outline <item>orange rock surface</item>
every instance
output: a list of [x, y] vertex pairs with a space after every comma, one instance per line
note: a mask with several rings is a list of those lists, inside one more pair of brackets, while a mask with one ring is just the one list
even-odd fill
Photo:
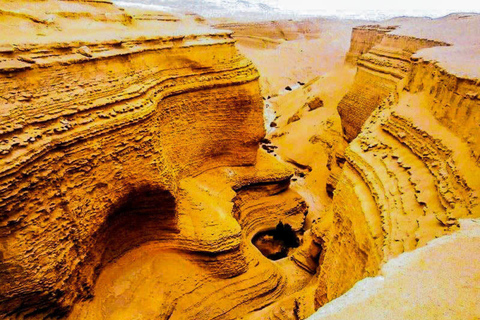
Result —
[[[450, 44], [447, 36], [435, 38], [439, 33], [440, 22], [418, 21], [414, 19], [395, 29], [383, 27], [379, 38], [367, 34], [378, 27], [357, 28], [352, 31], [352, 43], [346, 60], [350, 63], [356, 55], [357, 72], [350, 90], [337, 105], [345, 139], [351, 142], [343, 154], [339, 148], [331, 150], [329, 156], [342, 166], [341, 174], [328, 161], [326, 166], [332, 172], [327, 179], [317, 180], [318, 189], [307, 187], [306, 199], [325, 197], [329, 184], [335, 187], [332, 203], [316, 216], [311, 231], [313, 238], [322, 248], [319, 264], [316, 302], [318, 307], [342, 295], [363, 278], [377, 275], [382, 265], [401, 254], [424, 246], [432, 240], [462, 229], [458, 219], [480, 217], [478, 194], [480, 183], [477, 136], [478, 122], [478, 68], [472, 67], [479, 64], [476, 48], [461, 38]], [[387, 312], [379, 302], [364, 312], [367, 319], [376, 311], [381, 319], [391, 319], [392, 314], [404, 312], [400, 319], [434, 319], [439, 313], [434, 311], [439, 300], [449, 289], [444, 281], [437, 290], [425, 290], [432, 298], [422, 300], [423, 309], [417, 307], [415, 299], [405, 300], [402, 306], [396, 301], [402, 298], [391, 291], [383, 303], [391, 303]], [[316, 151], [308, 143], [282, 143], [294, 130], [293, 123], [299, 128], [312, 127], [300, 117], [272, 132], [272, 137], [277, 136], [279, 154], [284, 147], [296, 150], [295, 163]], [[467, 310], [460, 304], [450, 313], [456, 320], [478, 315], [478, 310], [472, 307], [472, 301], [479, 297], [466, 287], [457, 291], [459, 297], [466, 297]], [[443, 27], [450, 26], [452, 34], [460, 34], [458, 29], [468, 25], [475, 31], [479, 25], [478, 15], [463, 17], [450, 16], [443, 19]], [[464, 253], [459, 253], [456, 269], [478, 285], [478, 270], [471, 266]], [[331, 311], [319, 312], [317, 318], [344, 319], [349, 317], [342, 305], [348, 298], [342, 298], [342, 302], [334, 303]], [[307, 178], [326, 167], [316, 168], [313, 161], [304, 160], [301, 165], [313, 167]], [[431, 39], [416, 38], [414, 25], [419, 25], [424, 35], [431, 35]], [[352, 301], [354, 307], [348, 310], [362, 310], [363, 301], [357, 299]], [[431, 260], [439, 254], [434, 246], [427, 254]], [[476, 44], [477, 39], [468, 33], [464, 36]], [[463, 288], [460, 279], [451, 285]], [[374, 38], [379, 44], [368, 44]], [[470, 237], [461, 240], [467, 245]], [[417, 289], [408, 286], [405, 292]], [[419, 50], [432, 45], [437, 47]], [[357, 316], [363, 317], [355, 311], [351, 312]], [[321, 136], [314, 140], [323, 141]]]
[[[267, 123], [269, 144], [265, 146], [280, 159], [293, 165], [297, 173], [291, 186], [304, 197], [309, 205], [306, 228], [312, 223], [310, 240], [322, 248], [318, 264], [312, 265], [318, 282], [297, 293], [295, 303], [280, 302], [280, 310], [300, 304], [315, 291], [317, 308], [340, 296], [364, 278], [377, 275], [385, 263], [405, 252], [414, 251], [432, 240], [462, 230], [459, 218], [479, 218], [478, 196], [480, 179], [479, 172], [477, 133], [479, 117], [475, 114], [478, 104], [478, 59], [477, 50], [478, 34], [474, 34], [480, 25], [478, 15], [454, 15], [439, 19], [395, 19], [378, 26], [354, 27], [345, 67], [335, 69], [292, 89], [266, 100], [267, 110], [273, 110], [272, 127]], [[448, 283], [443, 281], [438, 290], [423, 291], [430, 296], [420, 302], [425, 309], [419, 308], [414, 299], [403, 300], [390, 289], [388, 296], [365, 311], [365, 319], [377, 313], [381, 319], [391, 319], [397, 310], [403, 319], [433, 318], [442, 313], [434, 308], [448, 291]], [[464, 302], [446, 313], [457, 319], [479, 315], [472, 303], [479, 297], [459, 279], [451, 284]], [[343, 307], [347, 300], [343, 299], [328, 310], [329, 319], [353, 318], [363, 306], [362, 300], [353, 300], [351, 310]], [[478, 285], [478, 270], [472, 267], [463, 252], [451, 256], [458, 261], [450, 266]], [[316, 251], [304, 244], [292, 257], [300, 265], [309, 266]], [[433, 260], [442, 249], [435, 246], [425, 254]], [[321, 98], [323, 107], [312, 109], [309, 105]], [[461, 240], [466, 245], [477, 241], [467, 236]], [[357, 68], [355, 77], [351, 78], [352, 63]], [[384, 311], [380, 305], [391, 302], [390, 308]], [[419, 276], [418, 281], [428, 286], [427, 280]], [[323, 320], [322, 307], [317, 316]], [[408, 286], [404, 292], [417, 289]], [[440, 28], [449, 28], [449, 32], [442, 32]], [[372, 300], [382, 295], [374, 293]], [[347, 148], [342, 136], [349, 144]]]
[[[480, 316], [477, 305], [480, 277], [477, 260], [480, 178], [480, 102], [478, 41], [479, 15], [452, 15], [440, 19], [398, 18], [376, 24], [330, 19], [317, 19], [247, 22], [218, 18], [205, 19], [197, 15], [121, 8], [106, 0], [0, 0], [0, 239], [0, 319], [308, 319], [471, 319]], [[456, 303], [446, 307], [452, 294]]]
[[[237, 52], [229, 32], [216, 30], [197, 24], [188, 17], [175, 18], [136, 12], [129, 14], [107, 1], [51, 1], [0, 2], [2, 28], [13, 32], [2, 33], [0, 129], [2, 137], [0, 165], [1, 263], [0, 315], [7, 317], [20, 316], [42, 318], [48, 315], [76, 319], [127, 319], [137, 315], [176, 318], [236, 318], [271, 302], [289, 287], [282, 269], [256, 251], [250, 241], [259, 228], [274, 228], [281, 220], [297, 230], [302, 228], [307, 208], [305, 202], [288, 187], [290, 172], [258, 151], [258, 144], [264, 135], [262, 103], [255, 66]], [[218, 306], [216, 301], [226, 296], [231, 297]], [[299, 271], [297, 278], [311, 277]], [[261, 210], [254, 209], [257, 202], [263, 205]], [[238, 290], [245, 290], [243, 295], [233, 294]]]

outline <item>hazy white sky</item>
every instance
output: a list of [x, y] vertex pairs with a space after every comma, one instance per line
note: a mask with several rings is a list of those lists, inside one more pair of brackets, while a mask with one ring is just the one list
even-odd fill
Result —
[[284, 10], [306, 12], [310, 11], [337, 12], [374, 11], [380, 11], [386, 13], [392, 13], [396, 12], [398, 14], [409, 13], [412, 15], [422, 15], [437, 16], [447, 14], [453, 12], [480, 12], [480, 0], [383, 0], [249, 0], [252, 2], [262, 2]]
[[[330, 16], [335, 16], [345, 18], [355, 18], [380, 20], [397, 16], [417, 16], [440, 17], [455, 12], [475, 12], [480, 13], [480, 0], [364, 0], [202, 0], [197, 4], [206, 3], [214, 4], [228, 11], [241, 11], [253, 4], [258, 8], [257, 4], [265, 4], [277, 9], [276, 12], [313, 15]], [[182, 1], [162, 0], [113, 0], [117, 3], [123, 5], [133, 5], [132, 2], [154, 9], [163, 10], [168, 10], [168, 7], [173, 7], [181, 6]], [[205, 10], [199, 13], [209, 15]], [[169, 5], [164, 8], [163, 5]]]
[[254, 0], [251, 2], [261, 2], [273, 5], [282, 9], [291, 10], [296, 10], [300, 8], [303, 10], [373, 10], [402, 10], [410, 9], [426, 11], [434, 9], [436, 10], [449, 11], [480, 11], [480, 1], [472, 0], [438, 0], [434, 1], [422, 0]]

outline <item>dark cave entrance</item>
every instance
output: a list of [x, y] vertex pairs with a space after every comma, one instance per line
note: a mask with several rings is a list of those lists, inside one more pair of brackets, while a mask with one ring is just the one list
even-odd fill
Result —
[[[159, 187], [150, 185], [142, 185], [133, 188], [111, 206], [107, 215], [102, 220], [101, 224], [92, 236], [93, 239], [88, 239], [88, 250], [82, 262], [78, 264], [70, 280], [76, 289], [76, 297], [91, 298], [96, 280], [105, 266], [119, 258], [126, 253], [146, 243], [171, 239], [179, 233], [176, 210], [176, 201], [173, 195], [168, 191]], [[93, 217], [94, 220], [100, 217]]]
[[100, 262], [99, 266], [103, 266], [119, 257], [128, 251], [143, 244], [148, 242], [171, 238], [172, 233], [178, 233], [175, 198], [170, 192], [157, 187], [147, 186], [143, 186], [133, 190], [117, 203], [97, 233], [97, 239], [94, 250], [101, 254]]
[[288, 256], [291, 249], [299, 247], [300, 243], [297, 233], [293, 230], [289, 224], [284, 224], [281, 222], [279, 222], [275, 229], [260, 232], [252, 239], [252, 243], [257, 247], [264, 256], [272, 260], [278, 260], [284, 258]]

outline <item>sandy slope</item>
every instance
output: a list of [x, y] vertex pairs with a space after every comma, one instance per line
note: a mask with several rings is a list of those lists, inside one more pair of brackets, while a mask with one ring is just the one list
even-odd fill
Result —
[[308, 319], [312, 320], [357, 319], [384, 319], [394, 320], [421, 319], [425, 320], [444, 319], [459, 319], [470, 320], [479, 319], [480, 313], [480, 289], [478, 285], [480, 281], [480, 220], [461, 220], [461, 231], [432, 241], [426, 246], [409, 253], [405, 253], [385, 264], [382, 268], [380, 275], [374, 278], [367, 278], [359, 282], [346, 294], [321, 308], [317, 313]]

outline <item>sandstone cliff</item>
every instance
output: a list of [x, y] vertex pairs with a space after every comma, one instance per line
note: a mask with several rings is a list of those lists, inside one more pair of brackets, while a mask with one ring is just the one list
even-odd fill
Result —
[[[383, 263], [400, 254], [423, 246], [431, 240], [458, 230], [460, 218], [479, 218], [480, 171], [478, 149], [478, 116], [479, 99], [478, 70], [459, 67], [479, 65], [478, 56], [464, 53], [475, 51], [475, 47], [445, 46], [443, 42], [424, 40], [402, 34], [384, 34], [380, 45], [373, 46], [357, 60], [357, 74], [352, 88], [339, 105], [339, 111], [347, 138], [355, 138], [345, 151], [346, 162], [338, 182], [330, 209], [312, 226], [312, 233], [323, 248], [320, 264], [319, 286], [317, 290], [317, 303], [321, 305], [343, 294], [362, 278], [375, 275]], [[422, 50], [412, 56], [414, 51], [437, 44], [441, 46]], [[474, 16], [470, 22], [476, 28], [479, 17]], [[354, 102], [354, 98], [360, 96], [369, 100]], [[352, 45], [363, 41], [355, 40]]]
[[293, 87], [299, 82], [306, 83], [335, 69], [343, 67], [345, 54], [348, 49], [351, 28], [360, 22], [321, 18], [311, 18], [302, 20], [288, 20], [261, 22], [240, 22], [218, 23], [214, 26], [223, 29], [233, 30], [233, 36], [237, 41], [237, 46], [240, 51], [254, 62], [261, 75], [260, 81], [263, 97], [274, 97], [284, 93], [287, 86]]
[[[479, 218], [478, 194], [480, 185], [477, 131], [480, 118], [477, 114], [479, 86], [478, 35], [480, 20], [478, 15], [453, 15], [438, 20], [398, 18], [380, 25], [353, 28], [350, 50], [346, 56], [346, 69], [337, 69], [266, 100], [266, 109], [274, 112], [265, 147], [270, 152], [294, 167], [296, 172], [292, 185], [308, 202], [307, 226], [313, 223], [305, 242], [312, 241], [312, 247], [305, 243], [292, 257], [296, 263], [309, 270], [317, 271], [316, 284], [308, 286], [291, 297], [265, 309], [262, 315], [265, 319], [294, 319], [305, 310], [309, 296], [315, 293], [317, 308], [331, 302], [315, 314], [312, 319], [378, 318], [433, 319], [447, 315], [458, 320], [478, 316], [473, 288], [478, 284], [478, 259], [467, 257], [479, 255], [473, 244], [479, 240], [477, 232], [464, 231], [469, 222], [460, 223], [461, 219]], [[356, 67], [356, 74], [350, 87], [349, 64]], [[455, 294], [455, 306], [446, 303], [451, 292]], [[455, 245], [437, 246], [448, 239], [455, 239]], [[458, 276], [449, 276], [441, 269], [441, 260], [446, 269]], [[316, 108], [309, 107], [320, 98], [323, 106]], [[345, 150], [341, 135], [351, 142]], [[292, 309], [300, 311], [293, 315], [288, 311]], [[454, 246], [463, 246], [456, 253]]]
[[[288, 289], [281, 269], [254, 249], [250, 240], [259, 229], [274, 228], [280, 221], [287, 222], [297, 231], [301, 229], [307, 208], [303, 200], [288, 188], [290, 172], [256, 152], [264, 134], [262, 105], [257, 72], [250, 62], [238, 53], [229, 32], [216, 30], [194, 23], [194, 18], [136, 12], [132, 15], [106, 1], [49, 1], [0, 2], [2, 28], [0, 58], [0, 209], [1, 215], [0, 238], [0, 315], [8, 318], [66, 316], [77, 302], [72, 318], [111, 319], [128, 318], [143, 312], [148, 319], [157, 309], [156, 318], [235, 318], [269, 303]], [[116, 283], [135, 270], [139, 255], [162, 264], [148, 274], [148, 279], [159, 281], [148, 290], [166, 286], [171, 290], [153, 294], [158, 300], [135, 304], [135, 295], [123, 296]], [[184, 277], [164, 277], [182, 261], [185, 274], [200, 272], [198, 278], [192, 277], [190, 286], [183, 287]], [[123, 301], [124, 306], [108, 305], [112, 294]], [[146, 283], [144, 278], [135, 278], [131, 285], [136, 288]], [[224, 296], [232, 296], [221, 305], [216, 302]], [[266, 206], [259, 212], [252, 201]], [[108, 314], [96, 305], [110, 306]], [[244, 290], [244, 295], [231, 295], [235, 290]]]
[[[357, 22], [320, 21], [216, 24], [237, 31], [237, 35], [207, 26], [207, 21], [196, 15], [121, 9], [106, 0], [0, 1], [0, 93], [0, 317], [6, 319], [43, 318], [84, 319], [302, 319], [353, 288], [351, 292], [320, 310], [313, 318], [335, 319], [376, 316], [432, 319], [445, 314], [461, 318], [476, 316], [475, 294], [478, 271], [477, 254], [480, 180], [479, 47], [480, 16], [451, 16], [437, 20], [397, 18], [384, 23], [353, 28], [348, 55], [348, 31]], [[467, 309], [444, 307], [449, 284]], [[241, 51], [257, 62], [263, 76], [236, 48], [236, 39]], [[404, 298], [413, 289], [423, 308], [415, 308], [412, 298]], [[461, 277], [448, 277], [456, 269]], [[433, 294], [426, 287], [436, 284]], [[268, 134], [265, 140], [264, 115]], [[430, 277], [420, 271], [430, 269]]]
[[391, 260], [382, 266], [381, 273], [373, 278], [367, 278], [359, 282], [346, 294], [326, 305], [308, 319], [310, 320], [373, 319], [476, 319], [480, 313], [480, 308], [478, 304], [478, 290], [474, 284], [478, 283], [478, 272], [480, 265], [479, 255], [480, 233], [480, 225], [478, 219], [472, 220], [460, 220], [461, 230], [453, 234], [431, 241], [427, 246], [402, 255]]
[[342, 120], [342, 125], [346, 140], [351, 141], [357, 136], [366, 120], [370, 115], [390, 93], [394, 92], [397, 84], [401, 80], [410, 72], [411, 65], [409, 59], [412, 54], [420, 49], [448, 44], [443, 42], [391, 34], [390, 31], [395, 30], [395, 26], [385, 27], [376, 25], [353, 28], [351, 45], [346, 57], [346, 62], [356, 64], [358, 69], [353, 86], [338, 105], [338, 111]]

